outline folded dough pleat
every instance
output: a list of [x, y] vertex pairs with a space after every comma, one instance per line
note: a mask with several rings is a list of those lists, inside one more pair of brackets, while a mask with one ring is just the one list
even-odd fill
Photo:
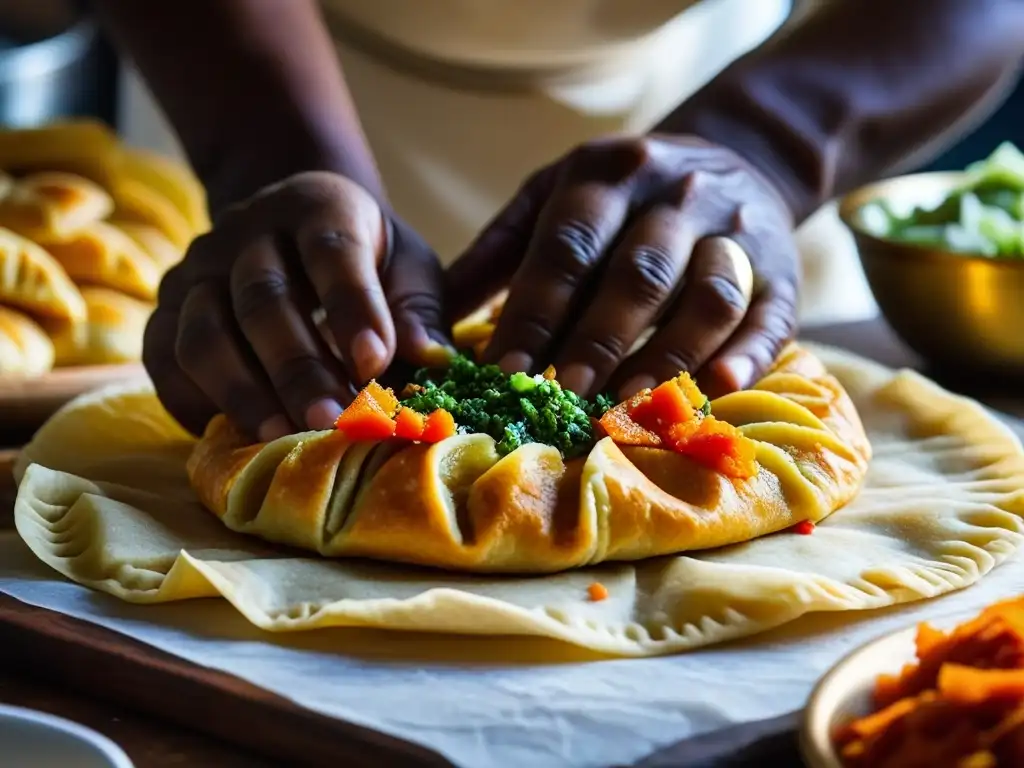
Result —
[[16, 180], [0, 198], [0, 226], [37, 241], [52, 241], [67, 238], [83, 228], [108, 216], [114, 209], [113, 199], [102, 187], [83, 177], [65, 172], [47, 171], [32, 174]]
[[[605, 561], [626, 561], [737, 544], [788, 528], [801, 521], [819, 522], [854, 496], [862, 483], [871, 449], [849, 397], [808, 352], [787, 353], [786, 362], [765, 379], [767, 388], [733, 394], [710, 404], [715, 418], [732, 419], [754, 442], [758, 471], [749, 479], [732, 478], [676, 452], [657, 448], [619, 447], [609, 437], [598, 441], [585, 458], [564, 461], [555, 447], [530, 443], [500, 458], [493, 438], [483, 434], [457, 435], [432, 445], [400, 442], [350, 443], [337, 431], [312, 432], [252, 446], [221, 415], [212, 420], [189, 462], [190, 479], [204, 503], [232, 529], [332, 556], [365, 557], [476, 572], [553, 572]], [[814, 377], [799, 385], [786, 378]]]
[[61, 366], [119, 364], [140, 361], [145, 327], [155, 306], [110, 289], [87, 286], [80, 290], [86, 306], [87, 316], [85, 322], [73, 323], [51, 320], [42, 323], [53, 343], [56, 365]]
[[9, 230], [0, 227], [0, 302], [18, 308], [34, 316], [58, 319], [73, 323], [85, 322], [86, 306], [79, 290], [71, 280], [61, 265], [41, 246]]
[[162, 272], [154, 259], [133, 239], [119, 228], [105, 222], [93, 222], [67, 238], [59, 240], [44, 239], [40, 241], [50, 254], [62, 265], [69, 276], [78, 284], [111, 288], [147, 301], [155, 300]]
[[49, 371], [54, 364], [55, 352], [53, 344], [41, 327], [24, 314], [0, 305], [0, 375], [38, 376]]

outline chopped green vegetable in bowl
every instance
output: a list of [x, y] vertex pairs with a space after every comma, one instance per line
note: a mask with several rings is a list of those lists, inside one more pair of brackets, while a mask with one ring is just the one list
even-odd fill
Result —
[[462, 355], [455, 357], [447, 370], [421, 370], [416, 375], [408, 397], [402, 399], [401, 404], [423, 414], [442, 408], [452, 414], [461, 431], [468, 433], [485, 433], [495, 438], [499, 455], [505, 455], [528, 443], [542, 443], [556, 447], [568, 458], [584, 452], [595, 441], [591, 418], [599, 418], [615, 404], [610, 397], [600, 395], [592, 401], [585, 400], [560, 386], [558, 382], [540, 375], [521, 373], [506, 375], [495, 365], [479, 365]]
[[1008, 141], [996, 149], [990, 157], [968, 167], [966, 181], [937, 205], [930, 207], [915, 207], [908, 214], [900, 215], [886, 202], [870, 202], [859, 210], [860, 223], [864, 230], [875, 237], [944, 249], [960, 253], [975, 254], [992, 257], [1024, 259], [1024, 154]]

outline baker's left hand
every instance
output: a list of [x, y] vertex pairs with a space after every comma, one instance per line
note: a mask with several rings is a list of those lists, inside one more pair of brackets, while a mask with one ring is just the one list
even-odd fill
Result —
[[[537, 370], [553, 362], [561, 384], [581, 395], [591, 396], [612, 386], [623, 398], [685, 370], [696, 375], [707, 392], [717, 394], [750, 386], [768, 367], [796, 327], [798, 263], [790, 212], [773, 186], [736, 153], [694, 137], [652, 136], [588, 143], [532, 176], [447, 273], [446, 300], [453, 318], [471, 310], [507, 285], [510, 292], [485, 357], [508, 370]], [[633, 345], [652, 325], [657, 328], [650, 340], [632, 356]]]

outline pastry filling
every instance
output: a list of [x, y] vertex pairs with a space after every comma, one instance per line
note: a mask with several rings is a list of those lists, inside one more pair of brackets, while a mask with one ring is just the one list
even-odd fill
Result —
[[680, 453], [700, 464], [733, 478], [748, 478], [757, 473], [755, 444], [738, 429], [711, 416], [711, 403], [686, 373], [616, 405], [607, 395], [586, 400], [558, 385], [553, 367], [538, 376], [521, 373], [506, 375], [497, 366], [477, 364], [465, 356], [456, 356], [446, 369], [422, 369], [400, 397], [371, 381], [338, 418], [335, 426], [353, 440], [383, 440], [393, 438], [433, 444], [456, 434], [487, 434], [495, 440], [499, 455], [507, 455], [525, 444], [539, 443], [556, 447], [566, 459], [586, 453], [598, 439], [607, 436], [620, 445], [666, 449]]

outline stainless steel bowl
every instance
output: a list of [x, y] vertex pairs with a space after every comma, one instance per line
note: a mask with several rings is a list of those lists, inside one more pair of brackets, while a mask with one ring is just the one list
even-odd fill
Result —
[[0, 126], [14, 128], [35, 127], [65, 116], [88, 114], [93, 111], [98, 83], [96, 54], [99, 37], [95, 22], [72, 13], [56, 31], [41, 25], [30, 29], [21, 28], [12, 20], [0, 15]]

